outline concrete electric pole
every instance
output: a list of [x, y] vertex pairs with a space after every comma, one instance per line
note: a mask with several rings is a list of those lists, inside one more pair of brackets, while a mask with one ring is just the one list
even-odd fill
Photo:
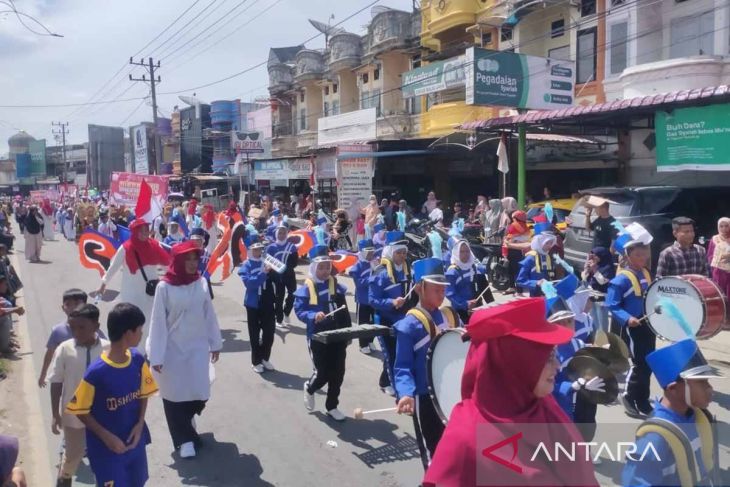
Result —
[[66, 136], [68, 133], [68, 122], [52, 122], [52, 126], [59, 128], [53, 130], [54, 135], [60, 135], [62, 142], [62, 149], [63, 171], [63, 179], [60, 184], [67, 184], [67, 176], [68, 170], [66, 152]]
[[161, 141], [158, 132], [158, 121], [156, 95], [156, 84], [161, 82], [159, 75], [155, 78], [155, 70], [161, 66], [159, 61], [155, 64], [152, 57], [148, 58], [147, 64], [142, 58], [139, 62], [134, 62], [130, 56], [129, 64], [139, 66], [146, 68], [149, 73], [149, 79], [147, 79], [147, 75], [143, 75], [142, 78], [133, 78], [131, 74], [129, 76], [130, 81], [135, 81], [150, 82], [151, 88], [151, 92], [154, 128], [153, 129], [155, 153], [155, 174], [161, 174], [162, 170], [162, 158]]

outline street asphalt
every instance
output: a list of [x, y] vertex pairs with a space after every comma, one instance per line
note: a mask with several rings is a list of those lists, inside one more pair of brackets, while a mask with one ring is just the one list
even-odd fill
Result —
[[[410, 417], [385, 412], [358, 420], [352, 418], [354, 408], [377, 409], [394, 406], [394, 400], [380, 391], [376, 383], [381, 369], [380, 353], [367, 356], [359, 352], [356, 343], [348, 347], [347, 370], [340, 399], [340, 409], [350, 417], [343, 423], [336, 423], [323, 414], [324, 394], [317, 394], [317, 407], [313, 413], [304, 410], [302, 388], [312, 369], [306, 345], [303, 327], [292, 314], [293, 324], [287, 332], [277, 331], [271, 360], [278, 370], [257, 375], [251, 369], [245, 310], [242, 305], [243, 285], [235, 273], [224, 283], [214, 286], [215, 305], [224, 341], [210, 400], [197, 425], [205, 444], [195, 459], [183, 460], [173, 451], [159, 397], [151, 399], [147, 419], [152, 435], [152, 444], [147, 447], [151, 487], [188, 486], [313, 486], [317, 485], [378, 486], [417, 486], [423, 475]], [[100, 285], [98, 272], [80, 267], [76, 244], [60, 239], [44, 243], [41, 264], [29, 264], [23, 259], [23, 238], [18, 238], [16, 254], [25, 286], [23, 291], [36, 375], [40, 369], [47, 339], [53, 325], [63, 320], [60, 297], [65, 289], [78, 287], [90, 292]], [[716, 402], [712, 409], [722, 422], [720, 435], [721, 465], [727, 469], [730, 462], [730, 381], [716, 380]], [[47, 467], [55, 474], [59, 458], [60, 438], [50, 433], [50, 402], [48, 389], [38, 389], [47, 435], [49, 456]], [[598, 407], [599, 437], [619, 423], [633, 427], [638, 421], [627, 418], [619, 405]], [[601, 485], [618, 485], [621, 467], [619, 462], [605, 460], [595, 468]], [[728, 347], [715, 346], [712, 357], [714, 363], [730, 376]], [[93, 477], [88, 467], [80, 468], [75, 485], [93, 485]], [[105, 315], [114, 303], [101, 302], [102, 326], [105, 329]], [[352, 281], [343, 277], [342, 282], [352, 291]], [[727, 343], [730, 332], [716, 336]], [[108, 288], [118, 290], [118, 277]], [[354, 311], [354, 300], [349, 295], [350, 309]], [[307, 267], [300, 265], [300, 278]]]

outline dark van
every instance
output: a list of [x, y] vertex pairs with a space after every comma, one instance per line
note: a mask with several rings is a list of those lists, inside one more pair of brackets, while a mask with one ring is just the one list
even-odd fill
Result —
[[[681, 188], [674, 186], [645, 186], [641, 187], [602, 187], [581, 191], [580, 195], [598, 195], [615, 202], [610, 205], [610, 214], [625, 226], [633, 222], [637, 222], [644, 226], [654, 237], [652, 245], [652, 268], [655, 268], [659, 253], [674, 241], [671, 228], [671, 219], [677, 216], [686, 216], [695, 220], [697, 241], [703, 243], [717, 233], [717, 222], [720, 217], [730, 215], [730, 187]], [[586, 208], [579, 202], [574, 207], [568, 218], [569, 225], [565, 234], [565, 258], [577, 271], [582, 270], [592, 245], [593, 233], [585, 228]]]

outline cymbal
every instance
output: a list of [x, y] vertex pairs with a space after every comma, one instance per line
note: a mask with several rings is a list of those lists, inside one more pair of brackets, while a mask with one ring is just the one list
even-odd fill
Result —
[[595, 335], [593, 344], [602, 347], [607, 344], [609, 345], [609, 350], [615, 351], [623, 357], [628, 359], [630, 356], [628, 347], [622, 338], [614, 333], [598, 330]]
[[630, 364], [628, 359], [622, 356], [614, 350], [604, 348], [595, 346], [588, 346], [576, 352], [575, 356], [587, 356], [596, 359], [608, 368], [613, 374], [621, 374], [627, 372], [630, 368]]
[[582, 378], [587, 381], [595, 377], [601, 377], [604, 382], [604, 388], [605, 392], [593, 391], [589, 391], [585, 389], [580, 389], [579, 393], [588, 401], [596, 404], [611, 404], [616, 400], [619, 390], [617, 379], [607, 366], [597, 359], [593, 357], [585, 355], [580, 356], [576, 355], [568, 362], [567, 369], [567, 375], [572, 381]]

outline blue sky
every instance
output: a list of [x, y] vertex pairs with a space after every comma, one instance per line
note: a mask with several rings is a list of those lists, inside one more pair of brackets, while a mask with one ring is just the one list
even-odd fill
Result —
[[[0, 105], [27, 105], [84, 103], [123, 67], [99, 95], [98, 100], [137, 98], [150, 94], [147, 84], [128, 82], [128, 73], [140, 78], [144, 69], [125, 65], [130, 56], [147, 44], [188, 7], [193, 6], [178, 22], [135, 58], [151, 56], [162, 59], [160, 92], [171, 92], [199, 86], [225, 77], [266, 60], [269, 47], [279, 47], [297, 44], [318, 33], [306, 20], [312, 18], [326, 22], [330, 14], [335, 14], [334, 24], [369, 4], [372, 0], [122, 0], [15, 0], [16, 9], [37, 18], [52, 31], [62, 34], [62, 38], [35, 35], [23, 27], [13, 13], [0, 13]], [[0, 108], [0, 155], [7, 152], [6, 139], [18, 129], [24, 129], [37, 138], [47, 138], [52, 145], [51, 121], [70, 121], [69, 142], [85, 142], [88, 123], [107, 125], [132, 125], [151, 119], [151, 108], [139, 99], [96, 107], [72, 108]], [[267, 74], [264, 66], [211, 87], [194, 90], [203, 101], [239, 98], [247, 102], [266, 93]], [[363, 33], [371, 15], [369, 8], [342, 25], [349, 31]], [[162, 114], [167, 116], [179, 102], [177, 95], [159, 95], [158, 103]], [[412, 0], [384, 0], [376, 4], [411, 11]], [[314, 49], [324, 47], [324, 39], [320, 37], [306, 44]], [[4, 3], [10, 0], [1, 0], [0, 11], [9, 9]], [[29, 26], [40, 31], [39, 26], [26, 19]], [[215, 27], [204, 30], [221, 16]], [[200, 15], [186, 27], [181, 28], [196, 15]]]

